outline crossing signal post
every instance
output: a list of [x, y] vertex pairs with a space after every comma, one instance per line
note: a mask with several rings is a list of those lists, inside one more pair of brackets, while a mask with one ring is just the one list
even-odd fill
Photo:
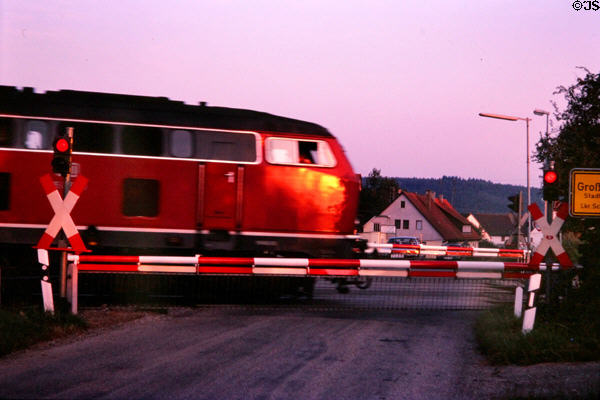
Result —
[[521, 242], [521, 222], [522, 207], [521, 209], [522, 201], [522, 192], [519, 192], [518, 194], [508, 197], [509, 202], [508, 208], [517, 213], [517, 248], [520, 248]]
[[[559, 200], [559, 181], [557, 172], [554, 169], [554, 161], [550, 161], [543, 167], [543, 199], [545, 200], [546, 212], [546, 216], [548, 225], [553, 225], [553, 203]], [[552, 287], [551, 283], [552, 281], [551, 277], [552, 271], [551, 267], [546, 270], [546, 298], [550, 301]], [[547, 266], [551, 266], [553, 261], [546, 253], [545, 261]]]
[[[58, 134], [53, 143], [54, 156], [51, 164], [54, 173], [60, 174], [64, 178], [63, 195], [63, 199], [69, 191], [71, 182], [71, 161], [73, 142], [73, 127], [68, 127], [66, 132]], [[61, 251], [60, 262], [60, 298], [66, 299], [67, 262], [67, 255], [66, 251]], [[65, 248], [67, 244], [66, 236], [62, 232], [59, 241], [59, 247]]]
[[519, 192], [519, 194], [513, 196], [509, 196], [508, 199], [510, 202], [509, 206], [508, 204], [509, 209], [510, 209], [516, 213], [520, 214], [521, 212], [521, 192]]

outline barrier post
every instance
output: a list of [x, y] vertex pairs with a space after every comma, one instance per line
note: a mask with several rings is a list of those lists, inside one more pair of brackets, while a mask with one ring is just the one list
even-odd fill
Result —
[[522, 314], [523, 296], [523, 287], [519, 286], [517, 286], [515, 290], [514, 312], [514, 314], [516, 318], [520, 318]]
[[44, 311], [54, 313], [54, 303], [53, 299], [52, 286], [49, 280], [49, 258], [48, 251], [43, 249], [37, 249], [38, 257], [38, 261], [41, 265], [42, 272], [41, 287]]
[[541, 282], [541, 274], [533, 274], [529, 279], [528, 290], [529, 295], [528, 302], [528, 308], [524, 314], [522, 326], [522, 333], [527, 333], [533, 330], [535, 319], [536, 311], [536, 307], [534, 307], [535, 297], [535, 292], [540, 288]]
[[70, 298], [69, 300], [71, 304], [71, 312], [74, 316], [78, 314], [78, 268], [76, 260], [75, 262], [68, 264], [69, 275], [71, 283], [68, 287], [68, 292], [70, 292]]

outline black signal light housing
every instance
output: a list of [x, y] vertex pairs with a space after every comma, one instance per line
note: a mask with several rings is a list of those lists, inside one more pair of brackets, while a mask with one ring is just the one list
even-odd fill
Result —
[[547, 168], [543, 170], [543, 199], [547, 201], [555, 201], [559, 199], [559, 182], [558, 175], [554, 169], [555, 168]]
[[65, 177], [70, 174], [71, 166], [72, 144], [71, 138], [66, 134], [60, 134], [53, 140], [53, 145], [54, 155], [51, 163], [53, 172], [61, 175]]

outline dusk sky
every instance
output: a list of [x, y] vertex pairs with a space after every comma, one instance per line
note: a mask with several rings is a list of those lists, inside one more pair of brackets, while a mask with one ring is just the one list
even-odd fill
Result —
[[[583, 10], [575, 11], [573, 0], [531, 1], [413, 1], [241, 0], [237, 1], [89, 0], [0, 0], [0, 85], [32, 86], [38, 91], [69, 89], [168, 97], [194, 104], [205, 100], [209, 105], [247, 108], [319, 123], [329, 129], [342, 143], [356, 171], [364, 175], [376, 167], [386, 176], [439, 178], [444, 175], [483, 179], [501, 183], [526, 185], [526, 122], [511, 122], [479, 117], [479, 112], [531, 117], [530, 138], [531, 150], [546, 127], [545, 117], [535, 116], [532, 111], [537, 108], [553, 111], [552, 99], [564, 106], [561, 97], [552, 95], [558, 85], [570, 86], [586, 74], [576, 66], [584, 66], [596, 73], [600, 71], [600, 10], [584, 10], [593, 3], [582, 1]], [[539, 165], [531, 164], [532, 186], [540, 186]]]

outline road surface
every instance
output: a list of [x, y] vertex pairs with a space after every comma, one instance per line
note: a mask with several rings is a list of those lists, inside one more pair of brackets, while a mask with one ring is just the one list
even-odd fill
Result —
[[214, 307], [210, 308], [174, 308], [166, 315], [153, 314], [117, 327], [89, 333], [77, 338], [17, 353], [0, 359], [0, 398], [125, 399], [419, 399], [488, 398], [502, 393], [513, 395], [521, 389], [499, 370], [487, 366], [476, 350], [472, 328], [477, 311], [335, 311], [266, 308]]

